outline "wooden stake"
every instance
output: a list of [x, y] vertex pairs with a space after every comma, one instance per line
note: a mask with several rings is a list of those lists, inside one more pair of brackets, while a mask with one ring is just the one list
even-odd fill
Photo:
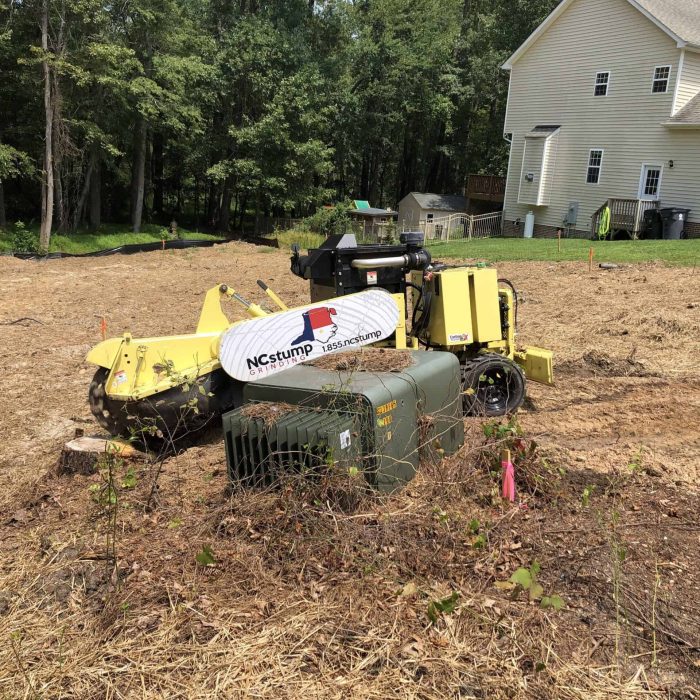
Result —
[[592, 272], [592, 264], [594, 255], [594, 251], [593, 247], [589, 247], [589, 272]]
[[558, 253], [561, 254], [561, 231], [557, 231], [558, 245]]
[[107, 325], [106, 318], [102, 317], [100, 325], [101, 336], [103, 341], [106, 340], [107, 329]]

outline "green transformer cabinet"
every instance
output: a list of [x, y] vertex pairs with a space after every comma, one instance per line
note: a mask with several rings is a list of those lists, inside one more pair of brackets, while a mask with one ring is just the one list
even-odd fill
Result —
[[445, 352], [407, 351], [411, 364], [400, 371], [329, 370], [309, 365], [299, 365], [264, 379], [249, 383], [244, 388], [245, 405], [222, 416], [229, 475], [231, 479], [254, 485], [272, 482], [278, 469], [315, 470], [321, 468], [360, 469], [371, 485], [382, 491], [396, 490], [412, 479], [421, 461], [452, 454], [464, 443], [464, 432], [459, 361], [455, 355]]

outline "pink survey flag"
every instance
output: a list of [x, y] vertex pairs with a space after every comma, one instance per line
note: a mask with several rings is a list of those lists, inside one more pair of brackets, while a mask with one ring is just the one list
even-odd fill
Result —
[[502, 479], [502, 497], [513, 503], [515, 500], [515, 480], [514, 467], [509, 450], [503, 450], [501, 457]]

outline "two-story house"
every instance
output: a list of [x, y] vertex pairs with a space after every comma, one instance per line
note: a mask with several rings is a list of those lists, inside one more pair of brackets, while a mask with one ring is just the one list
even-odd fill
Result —
[[555, 235], [560, 227], [573, 236], [590, 237], [592, 217], [607, 200], [622, 200], [638, 216], [649, 206], [671, 206], [691, 209], [686, 228], [687, 236], [700, 237], [700, 0], [564, 0], [503, 66], [511, 73], [504, 133], [511, 146], [504, 206], [504, 229], [507, 235], [521, 235], [527, 212], [535, 213], [535, 236]]

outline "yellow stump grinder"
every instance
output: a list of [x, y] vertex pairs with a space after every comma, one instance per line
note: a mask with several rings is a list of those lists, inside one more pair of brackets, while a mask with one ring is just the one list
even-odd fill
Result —
[[[550, 385], [553, 380], [551, 351], [533, 347], [516, 349], [517, 295], [510, 281], [499, 280], [495, 268], [433, 262], [420, 233], [406, 233], [393, 245], [358, 245], [353, 235], [330, 236], [321, 246], [304, 255], [294, 246], [291, 262], [292, 273], [310, 282], [310, 305], [289, 309], [263, 281], [257, 282], [279, 310], [270, 313], [224, 284], [208, 290], [195, 333], [168, 337], [134, 338], [129, 334], [103, 341], [91, 350], [86, 359], [99, 367], [88, 392], [91, 409], [98, 422], [112, 434], [127, 436], [136, 433], [173, 438], [198, 432], [215, 418], [265, 396], [266, 400], [286, 401], [285, 391], [299, 384], [325, 387], [333, 383], [333, 373], [315, 367], [313, 361], [323, 356], [369, 345], [408, 352], [418, 359], [411, 381], [423, 382], [415, 400], [420, 404], [431, 391], [452, 392], [452, 382], [460, 414], [498, 416], [514, 412], [524, 401], [526, 378]], [[383, 439], [393, 437], [389, 412], [396, 410], [394, 398], [376, 407], [375, 423], [387, 431]], [[251, 318], [230, 324], [221, 305], [230, 298], [243, 305]], [[447, 379], [444, 388], [434, 388], [441, 371]]]

